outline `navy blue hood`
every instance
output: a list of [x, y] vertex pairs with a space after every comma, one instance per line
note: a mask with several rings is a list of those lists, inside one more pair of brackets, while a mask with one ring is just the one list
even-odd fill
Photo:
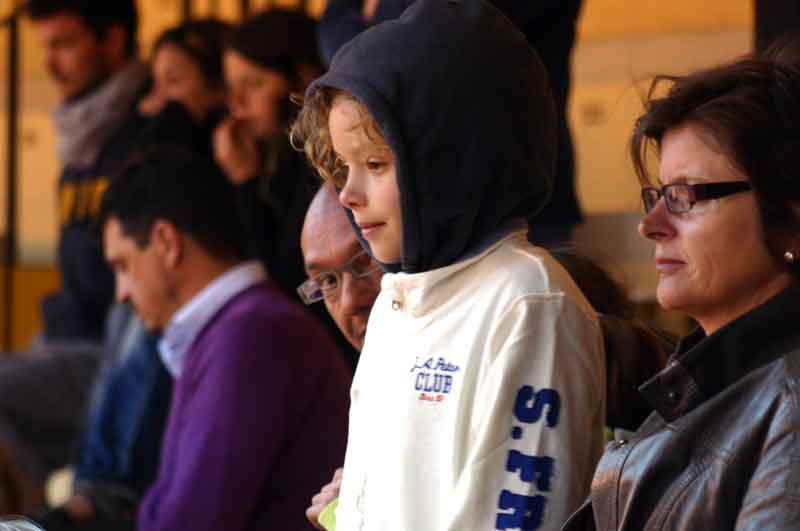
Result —
[[546, 204], [551, 190], [556, 152], [556, 116], [544, 66], [525, 38], [505, 16], [487, 2], [479, 0], [417, 0], [399, 18], [371, 27], [341, 48], [334, 58], [329, 71], [308, 88], [309, 95], [322, 85], [347, 91], [361, 101], [375, 118], [396, 158], [404, 231], [402, 263], [389, 269], [415, 273], [450, 265], [509, 220], [530, 217]]

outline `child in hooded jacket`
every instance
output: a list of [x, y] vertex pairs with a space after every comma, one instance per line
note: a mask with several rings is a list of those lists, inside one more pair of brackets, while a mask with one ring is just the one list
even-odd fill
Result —
[[400, 18], [376, 26], [359, 35], [337, 53], [328, 72], [311, 85], [291, 135], [323, 177], [334, 182], [361, 241], [387, 272], [369, 319], [365, 343], [352, 387], [348, 445], [335, 525], [339, 531], [556, 530], [585, 497], [602, 448], [605, 410], [605, 373], [601, 331], [594, 312], [566, 272], [545, 251], [526, 242], [526, 218], [547, 202], [555, 161], [556, 120], [543, 66], [524, 38], [502, 14], [482, 0], [417, 0]]

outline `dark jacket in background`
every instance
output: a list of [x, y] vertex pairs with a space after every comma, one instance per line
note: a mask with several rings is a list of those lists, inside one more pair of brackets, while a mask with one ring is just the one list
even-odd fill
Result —
[[[263, 168], [262, 173], [237, 186], [235, 197], [244, 228], [248, 257], [262, 262], [269, 276], [290, 299], [300, 304], [296, 288], [307, 279], [300, 243], [302, 229], [307, 209], [320, 185], [320, 180], [303, 155], [292, 148], [284, 134], [273, 141], [262, 143]], [[322, 303], [306, 307], [318, 320], [324, 324], [336, 341], [348, 365], [354, 370], [359, 354], [343, 336]]]
[[132, 332], [135, 336], [129, 352], [123, 353], [120, 359], [109, 368], [96, 405], [89, 412], [86, 431], [81, 443], [75, 465], [75, 489], [93, 501], [97, 518], [123, 518], [126, 513], [131, 517], [139, 501], [156, 477], [162, 438], [171, 397], [172, 379], [161, 361], [156, 346], [158, 341], [141, 328]]
[[682, 341], [667, 367], [639, 389], [655, 410], [632, 438], [611, 443], [596, 470], [589, 499], [564, 527], [564, 531], [721, 530], [725, 529], [769, 531], [800, 530], [800, 340], [797, 318], [800, 313], [800, 284], [796, 284], [779, 295], [707, 337], [699, 328]]
[[61, 225], [58, 246], [58, 258], [62, 281], [61, 291], [45, 297], [42, 305], [46, 339], [50, 341], [82, 339], [101, 343], [105, 318], [114, 296], [114, 277], [104, 257], [100, 240], [94, 232], [94, 224], [102, 196], [110, 181], [132, 154], [157, 144], [168, 142], [191, 146], [199, 151], [206, 151], [210, 161], [210, 137], [213, 124], [195, 127], [188, 114], [179, 104], [171, 103], [157, 118], [146, 118], [132, 108], [129, 117], [100, 153], [97, 162], [85, 171], [65, 167], [59, 181], [60, 215]]
[[306, 211], [320, 183], [319, 179], [305, 160], [302, 154], [295, 151], [282, 136], [273, 142], [267, 142], [262, 144], [263, 169], [261, 174], [237, 186], [236, 200], [245, 229], [248, 257], [263, 262], [270, 277], [286, 295], [293, 299], [297, 299], [296, 289], [306, 278], [300, 243], [300, 238]]
[[[574, 180], [575, 166], [573, 144], [567, 120], [567, 109], [570, 87], [571, 55], [576, 36], [576, 25], [583, 0], [547, 0], [541, 1], [491, 0], [525, 35], [529, 43], [538, 53], [548, 72], [559, 121], [558, 130], [558, 154], [553, 192], [549, 203], [536, 215], [529, 218], [532, 235], [540, 235], [551, 244], [568, 237], [570, 228], [583, 220], [575, 191]], [[330, 0], [319, 23], [319, 39], [324, 59], [329, 63], [338, 49], [356, 35], [374, 24], [399, 17], [412, 0], [383, 0], [379, 3], [372, 23], [365, 22], [362, 16], [362, 2], [358, 0]], [[553, 235], [545, 234], [552, 229], [557, 232]]]
[[105, 260], [100, 241], [92, 231], [102, 196], [110, 181], [131, 153], [148, 121], [132, 108], [129, 117], [117, 132], [101, 151], [95, 164], [84, 171], [66, 167], [59, 179], [60, 227], [58, 246], [58, 262], [61, 275], [61, 290], [46, 297], [42, 302], [45, 336], [47, 341], [84, 340], [100, 343], [102, 339], [105, 317], [114, 296], [114, 279], [110, 268]]
[[767, 49], [770, 45], [783, 36], [800, 32], [800, 4], [795, 0], [755, 0], [754, 4], [755, 10], [755, 50], [760, 53]]

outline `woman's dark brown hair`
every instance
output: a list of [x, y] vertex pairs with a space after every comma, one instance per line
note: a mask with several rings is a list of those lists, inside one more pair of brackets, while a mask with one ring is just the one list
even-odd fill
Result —
[[[645, 113], [636, 121], [630, 144], [630, 152], [636, 174], [643, 186], [653, 181], [647, 167], [647, 154], [652, 146], [659, 150], [666, 131], [682, 125], [692, 125], [705, 134], [736, 168], [748, 178], [754, 191], [765, 233], [766, 243], [772, 255], [784, 264], [783, 256], [786, 251], [800, 252], [800, 127], [800, 58], [789, 52], [777, 53], [774, 49], [769, 55], [745, 57], [730, 63], [682, 76], [658, 76], [652, 82], [645, 104]], [[788, 266], [796, 277], [800, 278], [800, 262]], [[665, 84], [668, 88], [665, 95], [658, 96]]]
[[224, 86], [223, 67], [223, 52], [228, 45], [233, 33], [233, 25], [214, 19], [203, 19], [190, 21], [165, 31], [157, 39], [153, 47], [153, 55], [161, 48], [166, 45], [172, 45], [184, 51], [194, 60], [203, 73], [207, 83], [211, 86]]

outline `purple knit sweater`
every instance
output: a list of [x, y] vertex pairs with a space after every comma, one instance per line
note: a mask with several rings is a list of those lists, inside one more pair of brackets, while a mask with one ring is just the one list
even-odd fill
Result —
[[182, 376], [176, 380], [162, 451], [158, 478], [141, 505], [138, 517], [138, 531], [274, 531], [313, 530], [303, 514], [311, 498], [343, 462], [346, 441], [349, 375], [335, 344], [313, 318], [268, 283], [249, 288], [230, 301], [199, 335], [188, 356]]

